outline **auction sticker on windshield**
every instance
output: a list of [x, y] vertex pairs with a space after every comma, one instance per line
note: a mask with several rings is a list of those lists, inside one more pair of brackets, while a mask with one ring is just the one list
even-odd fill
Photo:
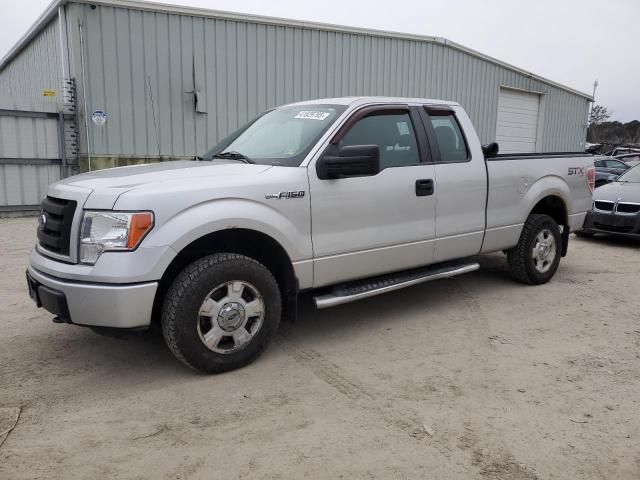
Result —
[[327, 118], [330, 114], [329, 112], [317, 111], [301, 111], [293, 118], [300, 119], [304, 119], [323, 120]]

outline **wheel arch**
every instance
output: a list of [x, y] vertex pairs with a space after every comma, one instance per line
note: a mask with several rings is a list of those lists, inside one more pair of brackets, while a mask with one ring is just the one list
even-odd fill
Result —
[[224, 252], [240, 254], [253, 258], [269, 269], [276, 279], [281, 292], [283, 304], [283, 319], [294, 320], [296, 316], [297, 304], [298, 282], [290, 256], [282, 245], [272, 237], [262, 232], [246, 228], [231, 228], [208, 233], [194, 240], [179, 251], [165, 270], [160, 280], [154, 302], [152, 317], [152, 323], [159, 323], [164, 297], [169, 287], [175, 278], [183, 269], [194, 261], [207, 255]]
[[549, 193], [537, 202], [529, 213], [529, 215], [536, 214], [542, 214], [547, 215], [553, 219], [558, 225], [562, 227], [562, 243], [561, 256], [564, 257], [567, 253], [569, 236], [570, 230], [569, 226], [567, 205], [563, 197], [557, 194]]
[[556, 194], [548, 194], [539, 200], [534, 206], [528, 215], [535, 214], [544, 214], [551, 217], [560, 225], [568, 225], [568, 212], [566, 204], [563, 198]]

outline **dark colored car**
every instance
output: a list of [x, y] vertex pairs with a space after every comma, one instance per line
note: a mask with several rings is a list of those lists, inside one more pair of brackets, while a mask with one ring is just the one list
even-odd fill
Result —
[[628, 153], [630, 154], [619, 155], [613, 158], [625, 163], [628, 167], [633, 167], [639, 164], [640, 164], [640, 153]]
[[596, 171], [595, 187], [598, 188], [615, 180], [620, 175], [630, 168], [630, 167], [621, 161], [610, 157], [595, 157], [594, 164]]
[[640, 165], [628, 170], [614, 182], [606, 185], [594, 191], [592, 208], [587, 214], [582, 231], [577, 233], [581, 236], [588, 236], [598, 233], [604, 233], [632, 237], [640, 239]]
[[596, 171], [595, 176], [595, 188], [598, 188], [614, 181], [618, 178], [619, 175]]
[[607, 157], [594, 157], [594, 166], [596, 167], [596, 171], [598, 171], [620, 175], [630, 168], [625, 162], [615, 158]]

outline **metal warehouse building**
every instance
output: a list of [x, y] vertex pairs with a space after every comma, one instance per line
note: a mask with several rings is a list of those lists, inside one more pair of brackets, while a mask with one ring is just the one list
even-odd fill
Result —
[[425, 97], [457, 101], [467, 109], [483, 143], [498, 141], [503, 152], [583, 150], [590, 96], [441, 38], [378, 31], [253, 16], [125, 0], [59, 0], [52, 3], [36, 23], [0, 63], [0, 210], [36, 208], [48, 183], [75, 171], [148, 161], [194, 157], [259, 112], [280, 104], [321, 97], [372, 95]]

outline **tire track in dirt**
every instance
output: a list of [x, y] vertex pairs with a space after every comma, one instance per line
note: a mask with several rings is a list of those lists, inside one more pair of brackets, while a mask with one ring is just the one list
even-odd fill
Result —
[[[434, 437], [432, 432], [428, 434], [421, 416], [411, 408], [401, 405], [398, 399], [390, 399], [360, 382], [346, 376], [342, 368], [328, 359], [323, 355], [310, 347], [302, 347], [296, 342], [295, 337], [291, 332], [290, 328], [281, 326], [278, 339], [289, 355], [311, 370], [315, 375], [357, 405], [363, 410], [381, 419], [386, 425], [419, 441], [426, 439], [430, 440], [429, 445], [449, 459], [453, 452], [451, 448]], [[468, 465], [458, 464], [465, 470], [469, 469]]]
[[[480, 431], [469, 418], [463, 423], [464, 433], [458, 439], [458, 448], [463, 451], [470, 451], [472, 455], [471, 464], [478, 469], [481, 477], [493, 480], [538, 480], [537, 475], [525, 465], [518, 462], [505, 445], [493, 445], [490, 449], [486, 442], [482, 440]], [[486, 385], [497, 382], [488, 380], [493, 376], [491, 365], [493, 354], [499, 346], [489, 341], [493, 338], [503, 338], [492, 333], [490, 322], [479, 301], [465, 286], [465, 278], [455, 278], [450, 281], [452, 297], [462, 299], [461, 306], [466, 311], [465, 321], [471, 333], [470, 337], [478, 340], [471, 342], [467, 351], [474, 360], [469, 364], [477, 366], [477, 374], [472, 377], [483, 379], [480, 382]], [[510, 344], [507, 340], [501, 343]]]
[[[419, 441], [428, 440], [427, 444], [469, 474], [480, 474], [482, 478], [497, 479], [501, 473], [507, 474], [505, 478], [516, 480], [533, 480], [538, 477], [517, 462], [504, 446], [496, 448], [480, 447], [483, 443], [475, 432], [466, 442], [464, 437], [457, 438], [458, 445], [451, 445], [446, 435], [441, 438], [428, 434], [422, 417], [412, 408], [402, 405], [402, 401], [397, 398], [390, 399], [359, 381], [348, 377], [342, 368], [312, 348], [300, 346], [289, 326], [281, 324], [278, 339], [290, 356], [308, 368], [318, 377], [365, 411], [379, 418], [387, 425]], [[466, 311], [465, 318], [475, 337], [484, 341], [472, 345], [468, 351], [475, 359], [474, 364], [481, 365], [480, 373], [485, 379], [490, 373], [487, 356], [496, 348], [488, 340], [489, 321], [477, 299], [462, 285], [460, 280], [453, 278], [451, 291], [452, 295], [463, 300], [462, 307]], [[464, 422], [468, 434], [472, 428], [472, 423], [469, 419]], [[486, 360], [478, 362], [478, 357]], [[459, 453], [463, 453], [463, 458], [459, 457]]]
[[308, 348], [303, 349], [296, 346], [290, 337], [284, 336], [288, 353], [300, 362], [311, 368], [318, 377], [347, 397], [352, 400], [374, 400], [374, 395], [370, 392], [361, 384], [357, 383], [343, 375], [340, 367], [331, 362], [318, 352]]
[[469, 333], [468, 337], [469, 343], [466, 350], [468, 355], [473, 358], [471, 364], [477, 368], [477, 372], [482, 379], [482, 383], [488, 384], [488, 378], [491, 374], [491, 355], [495, 350], [496, 346], [489, 342], [490, 338], [495, 333], [491, 331], [490, 322], [477, 298], [468, 290], [464, 284], [465, 280], [460, 278], [452, 278], [448, 284], [452, 298], [458, 299], [457, 305], [463, 312], [464, 322]]

